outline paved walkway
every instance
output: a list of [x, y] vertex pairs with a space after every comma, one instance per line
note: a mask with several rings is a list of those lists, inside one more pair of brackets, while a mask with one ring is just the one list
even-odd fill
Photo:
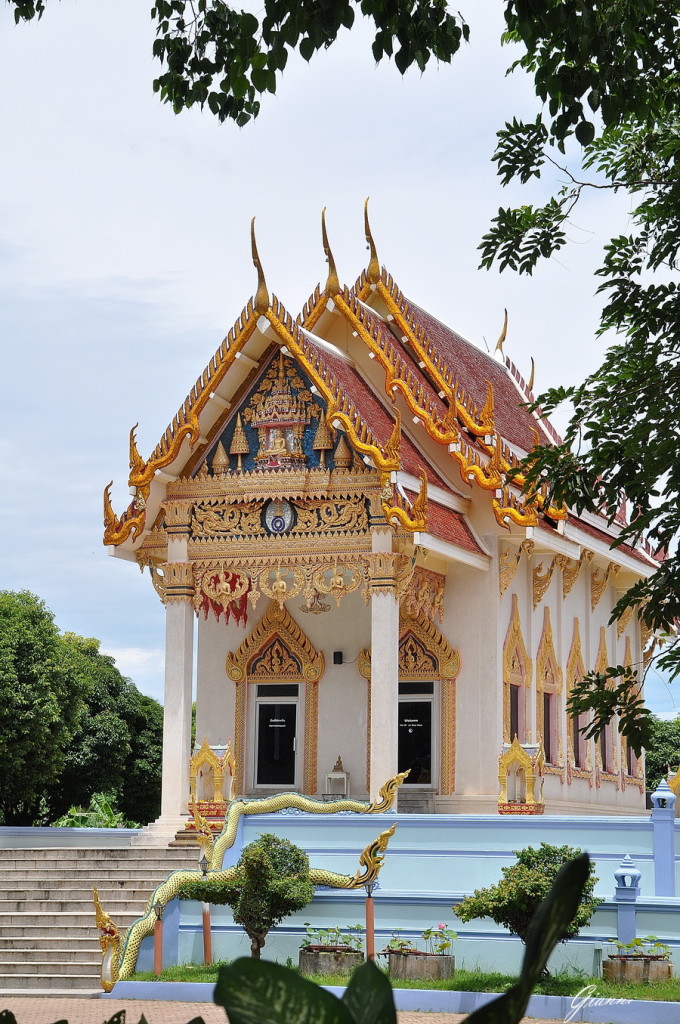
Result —
[[[74, 998], [0, 997], [0, 1010], [11, 1010], [19, 1024], [55, 1024], [66, 1020], [70, 1024], [103, 1024], [121, 1010], [125, 1010], [125, 1024], [137, 1024], [143, 1013], [148, 1024], [187, 1024], [200, 1016], [206, 1024], [225, 1024], [225, 1014], [223, 1009], [210, 1003], [200, 1003], [135, 1000], [105, 1000]], [[465, 1015], [444, 1013], [399, 1012], [398, 1017], [399, 1024], [457, 1024], [465, 1020]], [[525, 1018], [526, 1024], [554, 1024], [543, 1019]]]

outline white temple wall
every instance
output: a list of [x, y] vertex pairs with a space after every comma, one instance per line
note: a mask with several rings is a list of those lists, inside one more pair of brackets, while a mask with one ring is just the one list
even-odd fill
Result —
[[235, 709], [235, 685], [226, 674], [226, 663], [227, 653], [237, 649], [252, 626], [251, 615], [246, 627], [236, 624], [233, 619], [226, 626], [223, 617], [219, 622], [211, 611], [206, 620], [201, 613], [198, 619], [198, 638], [196, 704], [196, 743], [199, 747], [205, 737], [211, 745], [225, 745], [230, 738], [233, 746]]
[[493, 566], [486, 572], [455, 563], [451, 566], [447, 581], [444, 622], [441, 630], [461, 654], [461, 670], [456, 683], [456, 796], [497, 795], [497, 761], [502, 735], [502, 699], [499, 695], [497, 682], [499, 671], [496, 613], [497, 573]]

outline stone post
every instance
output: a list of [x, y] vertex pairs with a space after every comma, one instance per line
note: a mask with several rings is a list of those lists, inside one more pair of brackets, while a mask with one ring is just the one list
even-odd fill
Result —
[[399, 603], [397, 591], [397, 570], [403, 557], [390, 551], [375, 552], [370, 557], [371, 631], [371, 658], [370, 681], [371, 691], [369, 721], [370, 743], [369, 795], [371, 800], [377, 799], [380, 787], [398, 772], [398, 685]]
[[651, 796], [652, 810], [651, 814], [653, 830], [653, 849], [655, 876], [655, 896], [675, 896], [675, 857], [674, 840], [675, 812], [674, 808], [676, 797], [664, 778]]
[[641, 874], [634, 864], [629, 854], [627, 854], [614, 874], [616, 882], [614, 899], [617, 905], [617, 939], [623, 943], [630, 943], [636, 936], [636, 903], [640, 893], [639, 883]]

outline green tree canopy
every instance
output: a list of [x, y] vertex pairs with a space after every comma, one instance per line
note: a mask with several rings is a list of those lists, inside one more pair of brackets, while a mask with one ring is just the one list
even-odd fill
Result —
[[0, 592], [0, 757], [4, 766], [0, 781], [0, 823], [23, 825], [50, 822], [74, 805], [85, 807], [95, 792], [110, 794], [127, 820], [147, 822], [159, 813], [162, 748], [162, 708], [156, 701], [141, 694], [117, 669], [113, 658], [100, 653], [98, 640], [67, 633], [62, 636], [43, 601], [29, 592]]
[[71, 805], [86, 807], [93, 793], [102, 792], [110, 795], [126, 819], [146, 823], [159, 814], [162, 752], [162, 708], [154, 699], [141, 694], [130, 680], [122, 676], [112, 657], [101, 653], [99, 640], [67, 633], [61, 638], [88, 684], [86, 698], [57, 782], [50, 793], [50, 811], [53, 816], [63, 814]]
[[674, 773], [680, 765], [680, 715], [674, 719], [666, 721], [653, 717], [651, 724], [651, 734], [645, 752], [645, 769], [648, 791], [656, 789], [661, 780], [666, 778], [669, 769]]
[[[566, 846], [558, 846], [542, 843], [539, 848], [528, 847], [520, 851], [514, 851], [517, 860], [515, 864], [501, 869], [503, 877], [496, 885], [487, 888], [476, 890], [453, 908], [457, 916], [464, 922], [487, 916], [526, 942], [532, 918], [550, 891], [562, 867], [581, 854], [580, 850]], [[593, 896], [594, 887], [598, 880], [594, 874], [594, 866], [590, 863], [588, 877], [581, 892], [578, 908], [570, 922], [559, 935], [560, 942], [575, 937], [581, 929], [588, 924], [595, 910], [601, 901]]]
[[16, 593], [4, 591], [0, 593], [0, 761], [3, 767], [0, 777], [0, 820], [5, 824], [30, 825], [38, 812], [44, 789], [54, 783], [63, 769], [66, 751], [76, 729], [88, 690], [88, 680], [72, 651], [63, 643], [51, 613], [40, 599], [26, 591]]
[[266, 832], [245, 847], [238, 862], [235, 878], [221, 882], [217, 890], [214, 884], [198, 881], [185, 883], [178, 894], [181, 899], [193, 899], [230, 906], [236, 923], [242, 926], [251, 941], [251, 957], [259, 958], [268, 932], [285, 917], [307, 905], [314, 896], [314, 885], [309, 878], [309, 863], [306, 853], [291, 842]]

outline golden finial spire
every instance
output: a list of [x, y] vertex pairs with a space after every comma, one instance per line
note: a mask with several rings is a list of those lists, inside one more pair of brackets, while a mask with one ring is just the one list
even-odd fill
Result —
[[367, 279], [370, 284], [376, 284], [380, 279], [380, 268], [376, 249], [370, 227], [368, 216], [368, 206], [369, 198], [367, 197], [365, 201], [364, 208], [365, 235], [370, 251], [370, 258], [367, 270]]
[[251, 223], [251, 238], [252, 256], [253, 262], [258, 274], [258, 283], [255, 298], [255, 309], [258, 313], [262, 314], [266, 313], [270, 305], [270, 300], [259, 256], [255, 236], [255, 217], [253, 217]]
[[506, 308], [504, 311], [504, 320], [502, 330], [497, 342], [494, 352], [500, 352], [502, 357], [504, 357], [503, 345], [506, 339], [508, 323], [508, 313]]
[[535, 365], [533, 357], [530, 357], [531, 361], [531, 370], [527, 387], [529, 392], [533, 392], [535, 373]]
[[324, 251], [328, 264], [328, 273], [325, 288], [325, 292], [329, 297], [338, 294], [341, 289], [334, 259], [329, 245], [325, 220], [326, 206], [322, 211], [322, 238]]

